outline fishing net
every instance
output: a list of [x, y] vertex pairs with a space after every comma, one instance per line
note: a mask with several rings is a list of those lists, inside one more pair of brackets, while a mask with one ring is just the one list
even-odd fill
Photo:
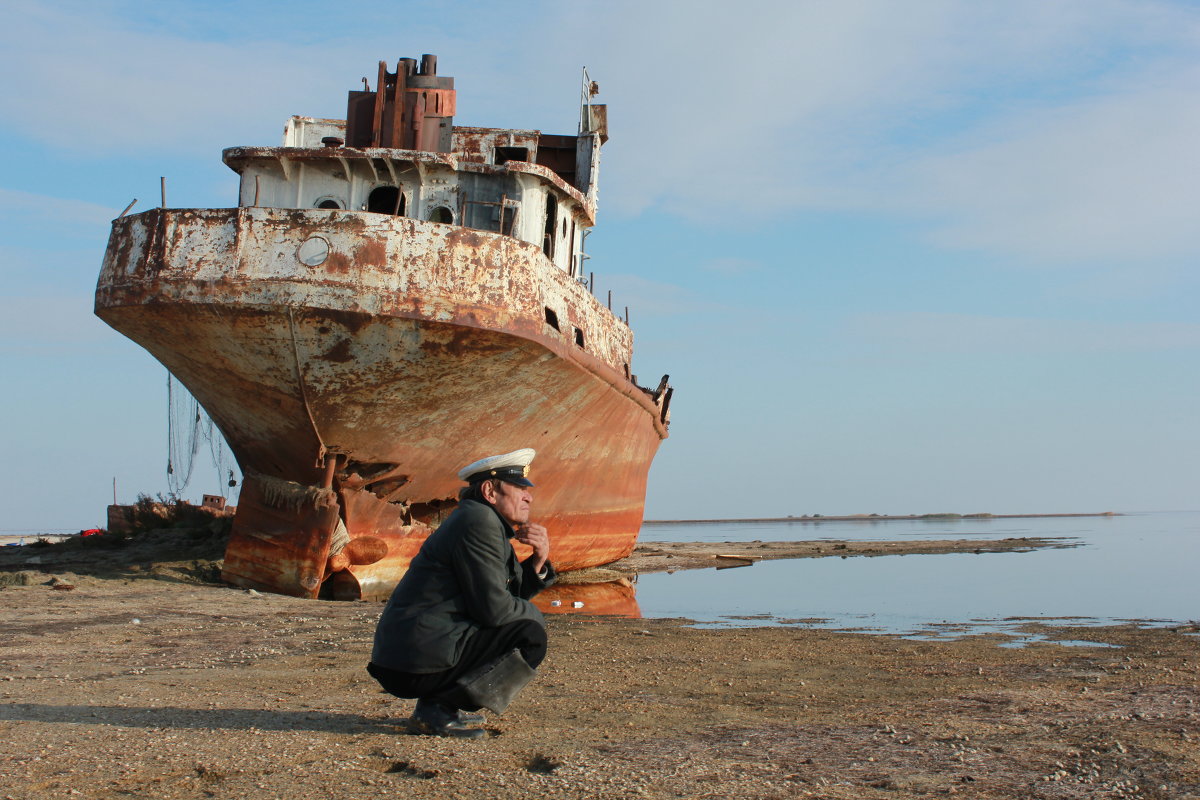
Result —
[[168, 457], [167, 472], [168, 490], [173, 497], [179, 497], [193, 479], [197, 460], [202, 448], [207, 450], [218, 478], [228, 474], [228, 482], [218, 481], [217, 493], [226, 498], [228, 487], [237, 486], [231, 459], [223, 436], [212, 420], [187, 389], [168, 372], [167, 379], [168, 401]]

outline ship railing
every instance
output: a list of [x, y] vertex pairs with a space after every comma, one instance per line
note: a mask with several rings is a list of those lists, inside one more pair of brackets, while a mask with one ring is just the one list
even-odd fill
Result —
[[591, 134], [595, 129], [592, 108], [591, 98], [599, 92], [598, 84], [591, 79], [585, 65], [582, 69], [581, 96], [581, 105], [579, 127], [579, 135]]

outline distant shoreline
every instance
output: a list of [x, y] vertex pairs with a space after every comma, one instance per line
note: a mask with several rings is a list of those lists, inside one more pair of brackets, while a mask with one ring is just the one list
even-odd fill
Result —
[[679, 524], [759, 523], [794, 522], [813, 523], [832, 522], [921, 521], [939, 522], [944, 521], [1043, 518], [1070, 518], [1123, 516], [1118, 512], [1105, 512], [1075, 513], [1003, 514], [978, 513], [972, 514], [940, 513], [917, 515], [884, 515], [864, 514], [837, 516], [825, 516], [821, 515], [766, 518], [690, 519], [666, 520], [644, 520], [642, 524], [658, 524], [662, 525]]
[[16, 534], [0, 534], [0, 546], [5, 546], [9, 544], [16, 544], [20, 542], [31, 543], [40, 539], [57, 542], [79, 534], [77, 533], [38, 533]]
[[[834, 516], [811, 515], [807, 516], [763, 518], [685, 519], [663, 520], [644, 520], [642, 524], [665, 525], [744, 523], [768, 523], [791, 522], [809, 523], [838, 522], [918, 521], [945, 522], [964, 520], [1026, 519], [1033, 518], [1076, 518], [1124, 516], [1119, 512], [1106, 512], [1076, 513], [1005, 514], [976, 513], [972, 514], [940, 513], [917, 515], [883, 515], [865, 514]], [[0, 546], [15, 544], [20, 541], [31, 542], [41, 539], [59, 541], [79, 534], [57, 533], [34, 533], [30, 534], [0, 534]]]

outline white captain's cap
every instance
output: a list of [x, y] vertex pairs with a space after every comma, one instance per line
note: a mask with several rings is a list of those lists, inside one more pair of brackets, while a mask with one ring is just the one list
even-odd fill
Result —
[[535, 486], [528, 479], [529, 466], [536, 454], [532, 448], [524, 448], [510, 453], [483, 458], [459, 470], [458, 478], [469, 483], [495, 478], [523, 487], [531, 487]]

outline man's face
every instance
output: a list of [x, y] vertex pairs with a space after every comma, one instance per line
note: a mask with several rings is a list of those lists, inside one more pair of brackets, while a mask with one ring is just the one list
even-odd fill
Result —
[[488, 497], [487, 486], [483, 487], [485, 498], [489, 500], [499, 514], [511, 524], [518, 525], [528, 522], [532, 500], [532, 495], [529, 488], [519, 486], [503, 481], [493, 481], [489, 483], [493, 488], [493, 497]]

